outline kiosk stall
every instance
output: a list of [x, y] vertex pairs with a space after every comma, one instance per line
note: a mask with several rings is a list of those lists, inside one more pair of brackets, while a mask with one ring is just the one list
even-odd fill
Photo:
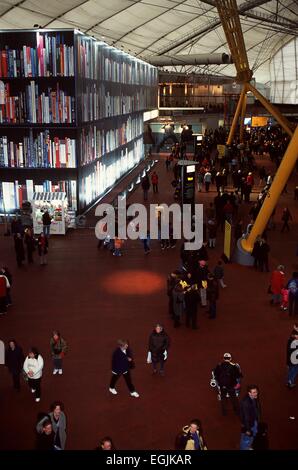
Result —
[[47, 210], [51, 218], [50, 235], [65, 235], [70, 223], [70, 217], [68, 213], [68, 201], [65, 192], [34, 192], [32, 201], [33, 219], [33, 228], [35, 234], [40, 234], [43, 229], [43, 224], [42, 219], [43, 213]]

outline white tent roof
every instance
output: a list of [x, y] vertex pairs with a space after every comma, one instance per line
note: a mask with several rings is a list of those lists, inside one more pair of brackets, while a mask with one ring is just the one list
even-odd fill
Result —
[[[214, 0], [103, 0], [2, 0], [0, 4], [0, 29], [32, 28], [35, 23], [42, 27], [61, 28], [76, 28], [108, 43], [146, 60], [152, 55], [163, 54], [166, 50], [168, 55], [178, 54], [220, 52], [229, 53], [223, 30], [219, 22], [217, 10], [214, 5]], [[256, 80], [264, 83], [269, 80], [269, 60], [273, 52], [297, 34], [297, 23], [298, 2], [294, 0], [274, 0], [268, 1], [248, 0], [237, 1], [243, 30], [250, 64], [254, 71]], [[188, 71], [203, 71], [235, 76], [235, 69], [233, 65], [192, 67]]]

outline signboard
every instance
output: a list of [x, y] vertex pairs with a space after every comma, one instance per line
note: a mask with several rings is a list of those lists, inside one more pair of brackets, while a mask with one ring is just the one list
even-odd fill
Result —
[[225, 228], [224, 247], [224, 253], [229, 260], [230, 260], [231, 250], [231, 225], [229, 222], [225, 221]]
[[217, 144], [218, 156], [219, 159], [223, 158], [225, 155], [225, 150], [226, 146], [222, 144]]
[[254, 127], [262, 127], [267, 126], [268, 122], [268, 118], [263, 116], [253, 116], [252, 118], [252, 122], [251, 126]]
[[181, 168], [184, 173], [183, 178], [183, 196], [182, 200], [184, 204], [194, 204], [195, 194], [195, 165], [188, 165]]

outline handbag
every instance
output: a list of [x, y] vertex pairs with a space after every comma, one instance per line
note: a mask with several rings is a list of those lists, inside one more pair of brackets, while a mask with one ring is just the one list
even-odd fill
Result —
[[22, 374], [23, 378], [27, 383], [29, 378], [27, 374], [24, 370], [23, 370], [22, 369]]

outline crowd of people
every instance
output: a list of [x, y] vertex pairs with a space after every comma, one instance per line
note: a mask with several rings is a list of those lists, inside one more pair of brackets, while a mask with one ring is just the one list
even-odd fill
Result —
[[[215, 265], [211, 266], [209, 251], [216, 247], [218, 230], [223, 231], [226, 221], [232, 226], [236, 240], [248, 234], [258, 215], [275, 175], [267, 174], [264, 165], [259, 171], [259, 183], [255, 182], [257, 169], [254, 155], [268, 155], [277, 168], [280, 161], [280, 153], [286, 149], [287, 139], [277, 130], [252, 134], [244, 147], [237, 142], [227, 149], [225, 156], [219, 157], [216, 146], [226, 141], [226, 130], [222, 128], [216, 131], [206, 133], [201, 149], [195, 157], [197, 161], [197, 191], [215, 191], [215, 197], [205, 209], [203, 246], [197, 250], [187, 250], [185, 244], [190, 240], [183, 240], [180, 251], [180, 258], [175, 269], [169, 275], [167, 281], [168, 309], [175, 329], [183, 325], [197, 331], [199, 304], [203, 312], [207, 310], [209, 320], [217, 319], [220, 291], [227, 288], [225, 277], [225, 256], [219, 256]], [[235, 414], [241, 421], [240, 450], [269, 448], [266, 423], [262, 421], [258, 386], [254, 384], [247, 385], [247, 394], [240, 400], [240, 390], [243, 374], [239, 365], [233, 362], [231, 353], [226, 353], [211, 373], [218, 390], [223, 415], [227, 415], [227, 404], [230, 399]], [[37, 403], [41, 401], [41, 384], [45, 362], [37, 347], [31, 347], [26, 357], [16, 339], [11, 339], [6, 350], [5, 363], [12, 377], [13, 388], [20, 392], [22, 376], [27, 383]], [[36, 426], [36, 448], [40, 450], [65, 450], [67, 423], [63, 402], [56, 401], [50, 405], [48, 412], [40, 413]], [[50, 223], [49, 214], [45, 213], [43, 220], [43, 231], [36, 239], [30, 226], [23, 230], [19, 226], [14, 236], [17, 265], [21, 267], [25, 259], [25, 246], [28, 264], [34, 263], [34, 252], [37, 245], [41, 265], [47, 264], [47, 254], [49, 245]], [[298, 314], [298, 273], [294, 272], [287, 282], [284, 265], [279, 265], [272, 274], [268, 291], [272, 296], [271, 303], [288, 312], [290, 317]], [[111, 395], [118, 396], [117, 382], [123, 377], [131, 397], [140, 398], [132, 379], [132, 371], [135, 366], [135, 359], [127, 339], [119, 339], [112, 355], [112, 372], [108, 389]], [[165, 377], [165, 366], [172, 342], [162, 323], [156, 323], [148, 339], [147, 363], [152, 365], [152, 376]], [[176, 450], [208, 450], [199, 418], [194, 418], [185, 425], [173, 441]], [[264, 233], [258, 236], [252, 252], [255, 269], [269, 272], [269, 245], [267, 241], [267, 231], [275, 228], [273, 214]], [[287, 343], [288, 388], [294, 388], [298, 370], [296, 358], [298, 349], [298, 326], [296, 322]], [[53, 375], [63, 375], [63, 360], [67, 350], [67, 343], [58, 331], [53, 331], [50, 341], [50, 351], [53, 362]], [[180, 172], [177, 160], [185, 155], [181, 144], [176, 143], [166, 161], [166, 169], [174, 174], [175, 200], [181, 202], [181, 187]], [[12, 304], [11, 294], [12, 278], [8, 267], [2, 267], [0, 273], [0, 313], [6, 313], [8, 306]], [[155, 195], [159, 193], [159, 176], [154, 170], [150, 179], [147, 174], [142, 181], [143, 199], [147, 202], [151, 186]], [[110, 249], [114, 256], [122, 256], [123, 241], [117, 236], [99, 240], [98, 249], [102, 246]], [[173, 236], [173, 227], [169, 228], [169, 239], [158, 238], [162, 250], [176, 247], [176, 242]], [[100, 440], [97, 450], [115, 450], [113, 439], [107, 435]], [[282, 214], [282, 232], [290, 230], [289, 223], [294, 218], [286, 206]], [[239, 213], [243, 203], [246, 207], [246, 211], [251, 221], [246, 229]], [[145, 254], [151, 252], [149, 231], [146, 237], [140, 238]], [[255, 203], [250, 203], [252, 191], [256, 187], [260, 192]], [[162, 216], [159, 201], [155, 209], [159, 220]]]

